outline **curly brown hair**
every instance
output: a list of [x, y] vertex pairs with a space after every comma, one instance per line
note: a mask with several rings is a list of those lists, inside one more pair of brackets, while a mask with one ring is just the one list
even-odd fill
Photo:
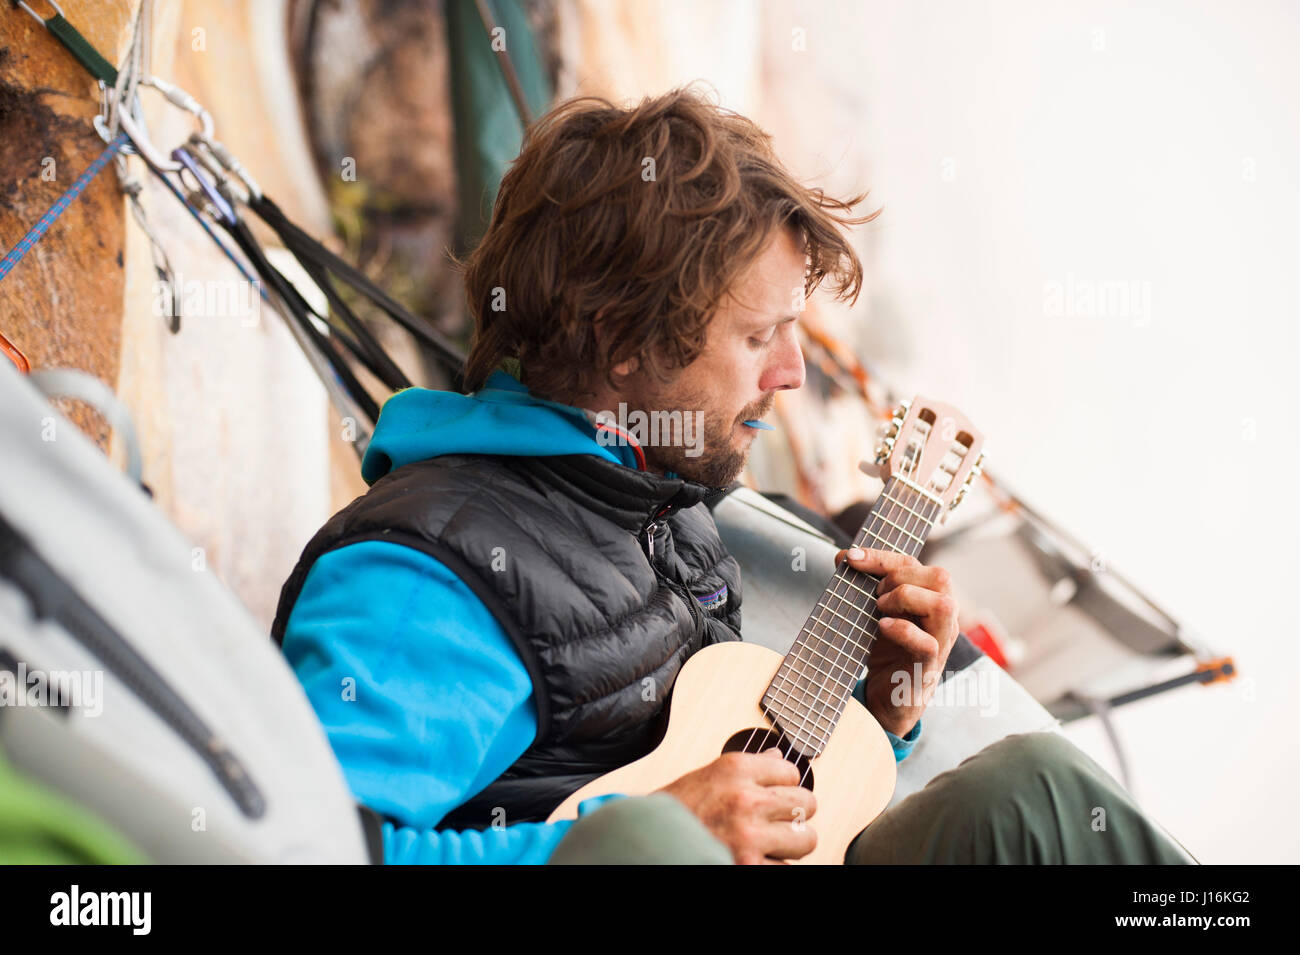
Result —
[[[839, 227], [871, 221], [880, 211], [858, 218], [848, 215], [867, 193], [842, 202], [798, 182], [775, 157], [770, 136], [746, 117], [724, 109], [687, 86], [622, 109], [600, 97], [577, 97], [556, 106], [527, 130], [520, 154], [502, 180], [489, 228], [480, 244], [461, 264], [475, 331], [463, 384], [474, 391], [505, 358], [518, 359], [523, 382], [539, 397], [570, 403], [589, 393], [598, 374], [614, 389], [611, 368], [630, 357], [661, 380], [693, 361], [703, 349], [708, 323], [733, 285], [782, 225], [795, 229], [809, 262], [804, 289], [809, 295], [828, 275], [836, 297], [856, 301], [862, 282], [862, 265]], [[596, 319], [601, 319], [601, 341], [595, 335]]]

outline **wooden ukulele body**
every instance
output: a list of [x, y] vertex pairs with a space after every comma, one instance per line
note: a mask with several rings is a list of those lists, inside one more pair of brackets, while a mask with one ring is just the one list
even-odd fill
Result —
[[[667, 728], [662, 742], [646, 756], [596, 779], [569, 796], [549, 817], [548, 822], [577, 818], [578, 805], [586, 799], [612, 793], [644, 796], [717, 759], [732, 741], [749, 739], [752, 730], [769, 731], [773, 726], [759, 705], [784, 656], [760, 645], [737, 641], [708, 646], [691, 657], [677, 677], [672, 692]], [[843, 864], [846, 850], [856, 836], [886, 808], [895, 788], [897, 770], [893, 750], [881, 726], [856, 699], [850, 699], [821, 754], [811, 760], [810, 784], [817, 800], [816, 811], [806, 822], [818, 835], [814, 852], [791, 863]]]

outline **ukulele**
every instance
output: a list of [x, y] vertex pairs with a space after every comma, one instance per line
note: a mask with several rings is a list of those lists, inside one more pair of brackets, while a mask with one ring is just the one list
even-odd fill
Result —
[[[761, 645], [738, 641], [709, 645], [691, 656], [678, 675], [671, 692], [667, 728], [658, 746], [646, 756], [593, 780], [569, 796], [549, 817], [548, 822], [577, 818], [577, 806], [586, 799], [612, 793], [644, 796], [732, 751], [758, 753], [775, 747], [801, 771], [800, 785], [817, 794], [816, 814], [804, 824], [814, 827], [818, 843], [812, 852], [792, 863], [843, 864], [848, 845], [887, 807], [896, 783], [896, 759], [884, 729], [851, 693], [864, 672], [878, 630], [875, 593], [881, 579], [840, 563], [789, 652], [783, 655]], [[902, 404], [886, 427], [874, 463], [860, 466], [886, 482], [854, 541], [854, 546], [918, 555], [932, 527], [958, 505], [983, 467], [983, 438], [955, 408], [920, 397]]]

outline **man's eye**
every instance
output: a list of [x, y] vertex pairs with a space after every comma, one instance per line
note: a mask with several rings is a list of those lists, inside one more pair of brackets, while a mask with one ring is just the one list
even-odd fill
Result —
[[756, 350], [769, 343], [770, 339], [770, 335], [768, 339], [760, 339], [752, 337], [748, 339], [749, 346], [753, 349]]

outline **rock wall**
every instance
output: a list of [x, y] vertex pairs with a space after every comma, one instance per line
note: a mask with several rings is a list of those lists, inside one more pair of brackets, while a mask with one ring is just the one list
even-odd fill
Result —
[[[219, 574], [264, 624], [271, 620], [279, 587], [302, 546], [331, 510], [361, 490], [354, 453], [328, 408], [323, 391], [278, 317], [267, 308], [244, 308], [260, 300], [172, 195], [144, 173], [140, 159], [129, 162], [146, 183], [142, 201], [176, 273], [187, 308], [179, 334], [170, 333], [154, 305], [159, 297], [148, 241], [126, 209], [113, 168], [105, 169], [0, 287], [0, 326], [37, 367], [75, 367], [113, 384], [132, 411], [144, 446], [145, 474], [159, 506], [196, 544], [195, 568]], [[212, 113], [218, 138], [233, 150], [291, 217], [317, 236], [330, 230], [327, 205], [305, 144], [296, 91], [286, 55], [286, 2], [233, 3], [186, 0], [155, 3], [151, 72], [187, 89]], [[0, 244], [13, 244], [103, 149], [90, 121], [99, 109], [92, 80], [63, 47], [28, 15], [7, 6], [0, 13]], [[66, 0], [65, 15], [110, 61], [119, 62], [127, 50], [136, 3]], [[185, 139], [194, 121], [147, 89], [141, 93], [152, 140], [166, 152]], [[73, 409], [76, 420], [112, 452], [106, 430], [93, 412]], [[41, 180], [42, 161], [52, 156], [57, 178]], [[221, 295], [232, 287], [241, 292], [234, 301]]]

